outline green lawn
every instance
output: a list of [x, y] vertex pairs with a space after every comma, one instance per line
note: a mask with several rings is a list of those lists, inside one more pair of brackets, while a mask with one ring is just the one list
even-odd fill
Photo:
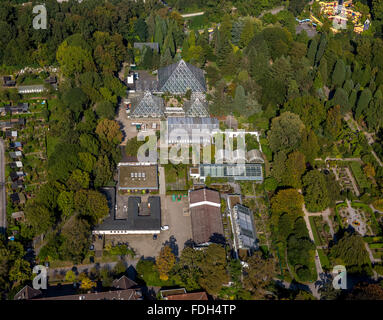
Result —
[[309, 219], [313, 234], [314, 238], [315, 245], [318, 246], [322, 245], [322, 240], [318, 232], [317, 227], [315, 223], [314, 218], [313, 216], [310, 216]]
[[188, 23], [190, 28], [191, 29], [195, 30], [202, 29], [209, 27], [209, 22], [204, 14], [199, 16], [196, 16], [188, 18], [185, 19], [189, 22]]
[[317, 249], [318, 255], [323, 269], [328, 269], [330, 268], [330, 264], [329, 260], [327, 256], [324, 252], [323, 249]]

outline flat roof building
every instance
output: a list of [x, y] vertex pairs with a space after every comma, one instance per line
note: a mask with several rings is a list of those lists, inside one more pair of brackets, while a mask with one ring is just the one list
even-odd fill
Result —
[[110, 214], [102, 223], [94, 228], [93, 234], [113, 235], [130, 234], [159, 234], [161, 230], [161, 202], [159, 196], [140, 197], [136, 196], [127, 196], [127, 204], [124, 204], [123, 207], [116, 211], [115, 204], [111, 203]]
[[158, 167], [156, 164], [152, 164], [138, 163], [133, 162], [131, 163], [118, 163], [118, 180], [119, 178], [118, 187], [119, 190], [158, 190]]

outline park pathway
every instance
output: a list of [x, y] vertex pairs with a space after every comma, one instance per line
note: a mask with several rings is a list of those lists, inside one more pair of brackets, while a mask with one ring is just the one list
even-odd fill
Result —
[[[311, 226], [309, 219], [309, 216], [320, 216], [321, 214], [322, 213], [309, 214], [305, 206], [305, 204], [303, 204], [302, 207], [302, 209], [304, 213], [304, 219], [306, 223], [307, 228], [309, 233], [310, 239], [311, 239], [313, 243], [315, 243], [313, 234]], [[323, 271], [320, 261], [317, 257], [318, 257], [318, 252], [315, 248], [315, 262], [317, 273], [318, 280], [320, 280], [320, 274], [324, 273], [323, 272]]]
[[2, 139], [0, 139], [0, 233], [6, 233], [7, 223], [6, 203], [6, 199], [5, 172], [5, 148], [4, 143]]
[[165, 168], [163, 166], [159, 166], [159, 194], [162, 195], [166, 195], [166, 185], [165, 172]]

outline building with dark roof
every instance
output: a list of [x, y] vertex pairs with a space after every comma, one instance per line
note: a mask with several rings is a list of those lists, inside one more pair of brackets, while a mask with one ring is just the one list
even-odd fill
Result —
[[160, 290], [161, 297], [165, 300], [208, 300], [208, 296], [207, 296], [206, 292], [195, 292], [187, 293], [185, 288], [180, 288], [176, 289]]
[[27, 103], [18, 103], [18, 105], [14, 106], [11, 107], [11, 113], [14, 114], [27, 113], [29, 109], [29, 104]]
[[134, 288], [138, 286], [138, 284], [134, 281], [124, 275], [122, 277], [113, 281], [113, 287], [117, 289], [122, 289], [124, 290]]
[[22, 157], [22, 155], [21, 151], [16, 151], [12, 152], [9, 152], [9, 156], [13, 159], [18, 159]]
[[49, 76], [49, 77], [45, 79], [45, 83], [52, 85], [53, 85], [57, 84], [57, 80], [56, 76]]
[[14, 300], [28, 300], [32, 299], [35, 300], [143, 300], [142, 293], [140, 289], [111, 290], [106, 292], [98, 292], [79, 294], [73, 294], [56, 296], [52, 296], [44, 297], [43, 293], [39, 290], [36, 290], [26, 285], [20, 292], [15, 295]]
[[7, 137], [5, 138], [12, 139], [16, 139], [18, 134], [16, 130], [7, 130], [5, 136]]
[[33, 288], [28, 285], [26, 285], [18, 292], [14, 295], [14, 300], [27, 300], [32, 299], [36, 297], [41, 296], [42, 292]]
[[208, 300], [208, 296], [207, 296], [206, 292], [194, 292], [192, 293], [187, 293], [174, 295], [170, 295], [165, 298], [165, 300], [187, 300], [185, 301], [193, 300], [198, 301], [196, 300], [201, 300], [205, 301]]
[[3, 79], [3, 85], [6, 87], [14, 87], [16, 85], [16, 81], [14, 80], [12, 80], [11, 76], [4, 76]]
[[157, 52], [159, 52], [159, 44], [156, 42], [134, 42], [134, 48], [141, 50], [146, 47], [151, 49]]
[[92, 293], [80, 294], [60, 296], [41, 298], [36, 298], [33, 300], [143, 300], [142, 293], [140, 289], [127, 289], [125, 290], [113, 290], [105, 292], [96, 292]]
[[29, 299], [38, 300], [143, 300], [142, 290], [135, 282], [124, 275], [119, 279], [114, 280], [112, 286], [114, 287], [108, 291], [96, 291], [91, 293], [77, 294], [77, 291], [72, 284], [61, 284], [48, 286], [47, 290], [37, 290], [27, 285], [22, 288], [14, 297], [14, 300], [31, 300]]
[[22, 148], [22, 146], [21, 142], [14, 142], [10, 143], [10, 148], [13, 149], [17, 149]]
[[201, 189], [189, 191], [189, 208], [191, 216], [193, 241], [198, 245], [206, 245], [213, 242], [216, 242], [223, 239], [223, 228], [221, 212], [220, 208], [221, 204], [219, 194], [217, 191], [205, 188]]
[[24, 177], [25, 175], [23, 171], [19, 171], [15, 172], [14, 171], [10, 172], [10, 177], [12, 181], [15, 181]]
[[189, 89], [193, 92], [206, 92], [206, 84], [204, 74], [202, 70], [188, 63], [181, 59], [181, 60], [175, 63], [165, 67], [158, 69], [158, 92], [168, 92], [172, 94], [185, 94]]
[[10, 197], [11, 201], [15, 204], [25, 204], [26, 200], [26, 198], [24, 194], [22, 193], [14, 193], [10, 195]]
[[9, 105], [4, 105], [6, 106], [0, 107], [0, 115], [3, 115], [4, 116], [11, 112], [11, 106]]
[[93, 230], [93, 234], [105, 235], [122, 234], [158, 234], [161, 230], [161, 202], [159, 196], [148, 196], [144, 197], [134, 196], [119, 196], [121, 201], [118, 202], [117, 211], [114, 202], [111, 203], [109, 216], [104, 219], [104, 221]]
[[12, 181], [11, 188], [14, 191], [16, 191], [20, 189], [24, 189], [24, 186], [23, 181], [19, 180], [17, 180], [13, 182]]
[[0, 129], [4, 130], [7, 129], [13, 128], [15, 126], [24, 126], [25, 124], [25, 118], [20, 118], [16, 119], [13, 119], [5, 121], [0, 121]]
[[129, 115], [130, 118], [157, 118], [164, 117], [164, 113], [165, 107], [163, 99], [154, 95], [150, 91], [146, 91], [145, 93], [140, 95], [136, 98], [134, 100], [132, 104], [132, 108]]

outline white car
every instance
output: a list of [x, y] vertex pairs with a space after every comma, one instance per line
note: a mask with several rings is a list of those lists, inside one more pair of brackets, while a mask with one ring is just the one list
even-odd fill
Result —
[[169, 230], [169, 226], [167, 225], [163, 225], [165, 226], [161, 226], [161, 231]]

